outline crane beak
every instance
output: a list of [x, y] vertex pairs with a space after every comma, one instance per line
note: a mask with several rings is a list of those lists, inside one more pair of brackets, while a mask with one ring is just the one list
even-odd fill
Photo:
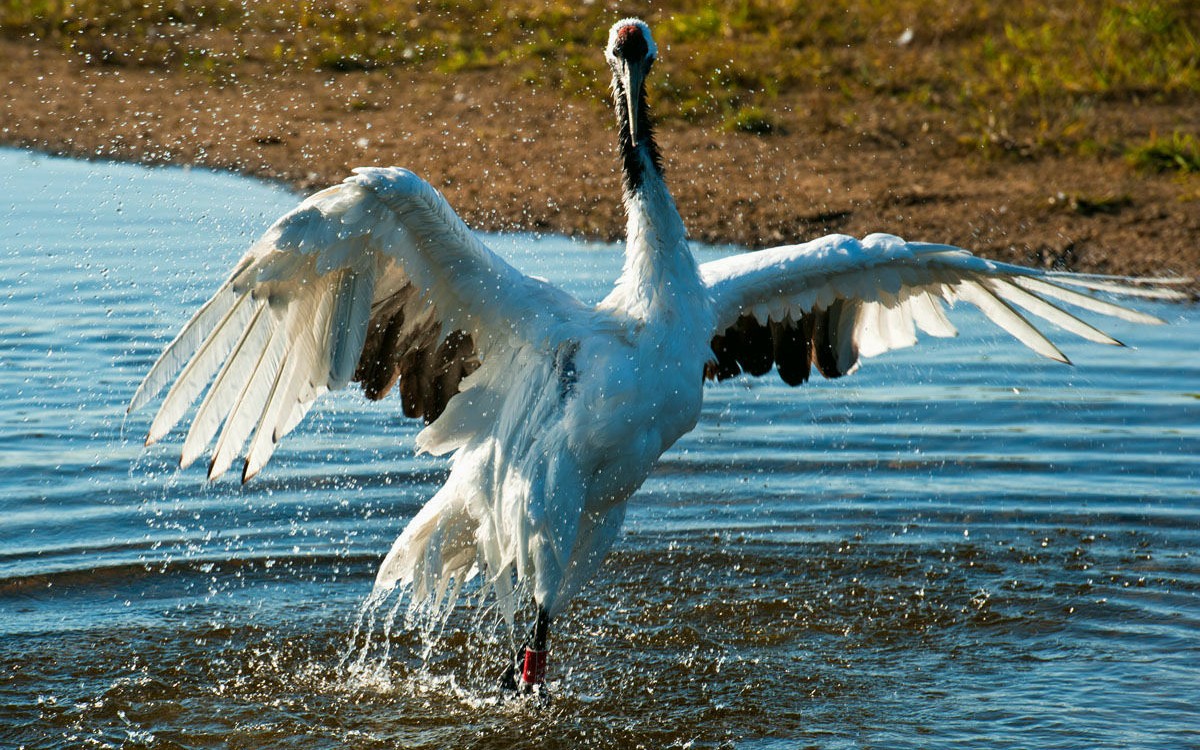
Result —
[[639, 138], [638, 126], [639, 114], [636, 108], [645, 76], [645, 70], [642, 64], [625, 62], [622, 66], [622, 83], [626, 99], [627, 111], [631, 141], [634, 147], [638, 146]]

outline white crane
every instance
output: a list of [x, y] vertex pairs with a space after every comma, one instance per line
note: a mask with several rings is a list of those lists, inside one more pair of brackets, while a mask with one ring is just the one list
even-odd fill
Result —
[[428, 424], [415, 440], [418, 451], [453, 455], [450, 478], [401, 533], [377, 573], [376, 591], [406, 587], [412, 602], [439, 612], [452, 605], [463, 582], [478, 575], [511, 624], [517, 604], [531, 595], [538, 611], [531, 639], [509, 666], [507, 686], [527, 690], [544, 683], [549, 623], [594, 572], [617, 536], [629, 496], [641, 485], [659, 456], [697, 423], [706, 380], [776, 371], [791, 386], [806, 381], [813, 365], [827, 378], [847, 375], [866, 357], [916, 343], [916, 329], [933, 336], [955, 335], [942, 303], [967, 302], [1040, 355], [1068, 361], [1025, 313], [1093, 342], [1119, 343], [1063, 308], [1063, 304], [1144, 324], [1162, 321], [1093, 296], [1095, 291], [1165, 298], [1178, 293], [1129, 280], [1048, 272], [987, 261], [954, 247], [874, 234], [862, 240], [836, 235], [697, 265], [663, 176], [646, 101], [645, 79], [658, 53], [647, 24], [630, 18], [613, 25], [605, 52], [612, 71], [628, 222], [624, 269], [609, 296], [592, 308], [546, 282], [520, 273], [483, 245], [436, 190], [407, 169], [360, 168], [341, 184], [316, 193], [270, 227], [155, 363], [129, 405], [135, 411], [172, 384], [149, 429], [148, 445], [166, 436], [208, 385], [183, 442], [181, 464], [187, 467], [216, 439], [207, 475], [217, 479], [245, 449], [242, 479], [253, 477], [321, 394], [359, 382], [369, 399], [381, 399], [398, 383], [403, 412]]

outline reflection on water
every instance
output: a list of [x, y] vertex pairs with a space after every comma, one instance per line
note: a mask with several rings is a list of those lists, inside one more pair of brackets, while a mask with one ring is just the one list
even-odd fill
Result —
[[[338, 666], [376, 565], [401, 527], [444, 478], [444, 462], [411, 456], [412, 425], [391, 404], [369, 405], [351, 393], [332, 398], [289, 438], [262, 476], [245, 488], [174, 469], [175, 444], [142, 450], [146, 414], [124, 419], [123, 408], [156, 353], [261, 228], [296, 200], [280, 189], [223, 175], [74, 162], [0, 151], [1, 223], [0, 518], [0, 745], [134, 747], [287, 746], [306, 747], [1180, 747], [1195, 744], [1200, 728], [1200, 353], [1200, 313], [1189, 307], [1154, 306], [1171, 327], [1113, 326], [1135, 351], [1066, 342], [1077, 368], [1046, 364], [991, 333], [933, 342], [871, 362], [852, 378], [791, 390], [767, 381], [713, 386], [700, 427], [677, 445], [632, 502], [627, 529], [595, 583], [572, 604], [557, 630], [554, 701], [546, 711], [498, 701], [490, 687], [508, 642], [485, 614], [464, 606], [428, 663], [412, 630], [392, 629], [389, 657], [369, 679], [350, 680]], [[495, 238], [492, 244], [523, 267], [595, 300], [620, 264], [615, 248], [549, 239]]]

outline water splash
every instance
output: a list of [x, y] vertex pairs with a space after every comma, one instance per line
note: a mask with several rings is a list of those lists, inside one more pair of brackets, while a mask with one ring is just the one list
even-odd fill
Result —
[[344, 674], [346, 683], [351, 686], [381, 690], [390, 690], [393, 685], [390, 675], [389, 665], [391, 649], [391, 632], [394, 625], [395, 616], [403, 601], [403, 596], [398, 596], [385, 617], [382, 632], [376, 640], [376, 629], [379, 612], [391, 597], [392, 591], [376, 586], [360, 606], [353, 628], [337, 667], [337, 671]]

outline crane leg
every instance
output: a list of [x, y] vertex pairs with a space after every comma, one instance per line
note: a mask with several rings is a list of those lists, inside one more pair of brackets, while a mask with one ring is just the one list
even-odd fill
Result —
[[501, 678], [501, 687], [506, 690], [526, 694], [537, 694], [541, 697], [546, 698], [544, 687], [549, 655], [548, 644], [550, 616], [540, 605], [537, 610], [537, 617], [531, 632], [519, 648]]

